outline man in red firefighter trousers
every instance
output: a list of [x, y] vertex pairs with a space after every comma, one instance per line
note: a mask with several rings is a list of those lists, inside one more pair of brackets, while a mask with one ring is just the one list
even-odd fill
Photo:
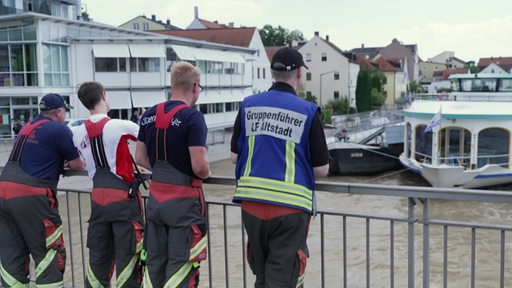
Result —
[[116, 268], [116, 287], [140, 287], [142, 277], [139, 260], [139, 256], [142, 249], [143, 227], [143, 219], [140, 193], [138, 189], [139, 179], [134, 176], [134, 165], [127, 141], [135, 143], [139, 128], [137, 124], [131, 121], [118, 119], [111, 119], [106, 115], [110, 109], [110, 104], [103, 86], [98, 82], [86, 82], [81, 85], [77, 93], [81, 102], [89, 111], [91, 115], [87, 121], [73, 130], [73, 140], [84, 158], [89, 176], [93, 179], [93, 189], [91, 199], [91, 212], [88, 229], [87, 244], [89, 251], [89, 263], [86, 276], [86, 287], [98, 288], [103, 287], [109, 287], [114, 267]]
[[278, 50], [273, 56], [271, 63], [271, 73], [275, 81], [268, 91], [249, 96], [244, 99], [235, 122], [231, 144], [232, 160], [236, 165], [235, 173], [237, 182], [233, 201], [241, 204], [243, 221], [248, 237], [247, 252], [249, 265], [256, 278], [254, 288], [288, 288], [303, 287], [304, 274], [308, 255], [307, 238], [311, 214], [315, 213], [315, 178], [327, 175], [329, 155], [320, 116], [320, 107], [297, 96], [297, 92], [306, 66], [300, 53], [292, 48], [286, 47]]
[[29, 272], [30, 254], [35, 262], [35, 282], [37, 287], [62, 287], [66, 256], [62, 233], [62, 221], [58, 210], [57, 191], [58, 180], [66, 161], [70, 169], [83, 170], [85, 165], [73, 143], [71, 130], [63, 123], [71, 106], [66, 103], [61, 95], [52, 93], [44, 95], [39, 104], [40, 114], [32, 121], [24, 125], [15, 141], [13, 149], [0, 177], [0, 273], [3, 287], [29, 287]]
[[152, 178], [146, 216], [145, 248], [147, 252], [146, 267], [143, 279], [144, 287], [197, 287], [199, 280], [199, 263], [206, 259], [207, 238], [206, 237], [207, 225], [202, 187], [202, 179], [209, 177], [210, 171], [206, 148], [207, 129], [204, 117], [200, 111], [192, 107], [196, 102], [202, 89], [200, 83], [200, 70], [191, 64], [184, 62], [172, 64], [171, 73], [171, 99], [152, 107], [143, 114], [140, 121], [140, 129], [136, 149], [136, 160], [139, 165], [152, 171]]

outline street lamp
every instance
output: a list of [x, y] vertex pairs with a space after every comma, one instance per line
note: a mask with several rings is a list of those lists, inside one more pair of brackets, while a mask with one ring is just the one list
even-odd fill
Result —
[[319, 106], [321, 107], [323, 106], [322, 99], [322, 77], [328, 74], [333, 73], [339, 73], [338, 71], [332, 70], [331, 71], [323, 72], [325, 73], [320, 73], [320, 85], [319, 102]]

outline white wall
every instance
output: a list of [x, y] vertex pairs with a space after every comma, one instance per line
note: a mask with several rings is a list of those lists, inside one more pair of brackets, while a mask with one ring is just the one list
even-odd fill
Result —
[[[354, 74], [357, 69], [351, 71], [349, 67], [356, 68], [349, 65], [349, 60], [326, 43], [320, 37], [315, 36], [298, 50], [302, 54], [306, 64], [310, 68], [304, 72], [312, 75], [311, 81], [306, 81], [306, 75], [302, 78], [302, 83], [306, 91], [310, 91], [312, 95], [317, 97], [319, 106], [327, 104], [329, 100], [333, 100], [334, 91], [339, 91], [340, 98], [346, 97], [350, 97], [349, 79], [353, 80]], [[327, 57], [327, 61], [321, 61], [322, 53], [326, 53]], [[334, 72], [339, 72], [339, 80], [334, 80]], [[311, 53], [311, 61], [307, 61], [307, 54]], [[355, 77], [357, 83], [357, 73]], [[355, 86], [353, 89], [355, 96]], [[322, 89], [320, 90], [320, 85]]]

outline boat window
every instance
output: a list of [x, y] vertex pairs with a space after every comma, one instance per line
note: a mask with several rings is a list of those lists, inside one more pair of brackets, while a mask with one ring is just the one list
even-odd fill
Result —
[[407, 158], [411, 158], [412, 139], [412, 129], [411, 124], [407, 122], [406, 125], [406, 144], [405, 142], [406, 148], [406, 152]]
[[460, 91], [465, 92], [486, 92], [490, 91], [492, 92], [496, 91], [496, 86], [497, 80], [495, 79], [462, 79], [460, 85], [461, 83]]
[[432, 163], [432, 133], [431, 131], [424, 133], [426, 125], [418, 125], [415, 130], [415, 145], [414, 149], [415, 153], [415, 160], [419, 162], [428, 163]]
[[483, 130], [479, 132], [478, 137], [478, 149], [477, 156], [478, 158], [477, 163], [478, 169], [486, 165], [490, 165], [494, 164], [505, 168], [509, 168], [509, 156], [510, 138], [510, 134], [507, 130], [500, 128], [489, 128]]
[[508, 91], [512, 91], [512, 79], [501, 79], [499, 83], [498, 91], [502, 91], [503, 92]]
[[470, 165], [471, 131], [460, 127], [445, 127], [439, 131], [439, 163], [455, 166], [463, 166], [469, 169]]

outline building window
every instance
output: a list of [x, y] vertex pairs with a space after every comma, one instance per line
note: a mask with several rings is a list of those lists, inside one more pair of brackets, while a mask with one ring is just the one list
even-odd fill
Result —
[[[36, 38], [35, 26], [31, 25], [22, 26], [0, 29], [0, 41], [6, 44], [0, 44], [0, 86], [39, 86], [38, 76], [37, 58], [37, 50], [35, 42]], [[8, 42], [15, 42], [16, 44], [12, 43], [8, 44]]]
[[225, 103], [225, 111], [227, 112], [234, 111], [238, 111], [241, 104], [241, 102], [229, 102]]
[[224, 73], [223, 64], [222, 62], [206, 61], [205, 60], [206, 69], [206, 73], [211, 74], [222, 74]]
[[130, 58], [130, 71], [135, 72], [157, 72], [161, 69], [159, 67], [160, 63], [159, 58]]
[[258, 66], [257, 71], [257, 79], [260, 79], [260, 69]]
[[311, 53], [306, 53], [306, 62], [311, 62]]
[[149, 24], [147, 23], [142, 23], [143, 25], [143, 30], [145, 31], [149, 30]]
[[311, 91], [306, 91], [306, 95], [308, 98], [312, 97], [312, 95]]
[[0, 45], [0, 86], [38, 86], [36, 46], [35, 44], [13, 44], [9, 45]]
[[95, 72], [126, 72], [126, 59], [124, 58], [95, 58]]
[[339, 91], [334, 91], [333, 96], [335, 100], [340, 99], [340, 95]]
[[265, 79], [266, 79], [266, 69], [264, 68], [262, 68], [262, 78]]
[[327, 53], [326, 52], [322, 52], [321, 57], [321, 61], [323, 62], [327, 61]]
[[306, 81], [311, 81], [312, 77], [312, 73], [311, 72], [307, 72], [306, 75]]
[[208, 104], [199, 104], [199, 109], [203, 114], [207, 114], [208, 112]]
[[215, 112], [213, 113], [223, 113], [224, 111], [224, 103], [216, 103], [214, 104], [215, 106]]
[[333, 76], [334, 78], [332, 79], [336, 80], [339, 80], [340, 78], [340, 76], [338, 72], [335, 72]]
[[45, 86], [69, 86], [69, 74], [68, 51], [68, 47], [63, 45], [55, 45], [43, 44], [43, 56], [44, 74], [44, 78]]
[[133, 29], [135, 30], [139, 30], [139, 24], [137, 23], [133, 23]]

